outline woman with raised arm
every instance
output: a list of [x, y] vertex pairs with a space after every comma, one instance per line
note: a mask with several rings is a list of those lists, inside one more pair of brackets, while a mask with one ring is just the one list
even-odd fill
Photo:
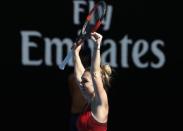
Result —
[[110, 77], [112, 72], [110, 67], [109, 65], [105, 65], [101, 66], [100, 60], [100, 49], [102, 38], [102, 36], [95, 32], [91, 34], [91, 39], [94, 40], [95, 46], [94, 50], [92, 54], [91, 63], [91, 67], [86, 69], [84, 67], [82, 63], [80, 58], [79, 53], [83, 44], [84, 43], [76, 43], [74, 46], [74, 72], [76, 80], [82, 94], [86, 100], [87, 104], [80, 115], [77, 121], [77, 125], [78, 131], [106, 131], [107, 129], [107, 125], [109, 109], [108, 99], [107, 92], [107, 88], [110, 84]]

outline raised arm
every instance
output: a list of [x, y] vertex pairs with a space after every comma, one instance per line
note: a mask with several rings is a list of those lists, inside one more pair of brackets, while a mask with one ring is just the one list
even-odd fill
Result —
[[82, 80], [81, 81], [81, 76], [82, 76], [85, 70], [85, 69], [82, 63], [80, 58], [79, 53], [83, 44], [82, 42], [81, 44], [75, 43], [73, 47], [75, 49], [73, 49], [74, 63], [74, 75], [75, 75], [78, 86], [80, 86], [80, 84]]
[[97, 33], [93, 33], [92, 32], [91, 37], [94, 41], [95, 43], [94, 50], [91, 63], [91, 71], [94, 87], [95, 92], [96, 96], [96, 100], [98, 101], [99, 107], [101, 104], [104, 108], [107, 104], [108, 107], [108, 103], [106, 91], [105, 92], [104, 85], [102, 79], [101, 69], [100, 66], [101, 62], [100, 55], [100, 49], [102, 38], [103, 37], [99, 34]]

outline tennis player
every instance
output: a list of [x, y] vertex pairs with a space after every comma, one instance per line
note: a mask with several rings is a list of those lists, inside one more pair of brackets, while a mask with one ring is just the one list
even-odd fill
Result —
[[95, 44], [95, 48], [91, 58], [91, 67], [86, 69], [85, 69], [82, 63], [80, 58], [79, 53], [83, 44], [82, 42], [81, 44], [75, 43], [74, 46], [74, 74], [76, 78], [77, 83], [80, 88], [80, 90], [85, 99], [86, 99], [87, 103], [85, 107], [79, 117], [78, 116], [77, 125], [78, 131], [106, 131], [107, 129], [107, 125], [109, 109], [108, 98], [107, 93], [107, 89], [110, 85], [110, 83], [111, 75], [112, 71], [109, 65], [101, 65], [100, 60], [101, 62], [100, 54], [100, 50], [102, 38], [102, 35], [99, 34], [95, 32], [91, 34], [91, 39], [93, 40]]

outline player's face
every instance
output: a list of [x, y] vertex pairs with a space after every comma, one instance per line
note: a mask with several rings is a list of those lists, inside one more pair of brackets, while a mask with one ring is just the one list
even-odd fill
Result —
[[83, 86], [83, 88], [84, 96], [88, 98], [86, 99], [91, 99], [94, 95], [94, 89], [92, 80], [91, 75], [89, 71], [85, 71], [83, 75], [82, 74], [82, 79], [81, 83]]

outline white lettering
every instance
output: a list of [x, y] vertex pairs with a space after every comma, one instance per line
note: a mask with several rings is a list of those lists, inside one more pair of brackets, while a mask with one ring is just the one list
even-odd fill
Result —
[[128, 45], [131, 44], [132, 44], [132, 40], [128, 38], [128, 35], [124, 36], [124, 38], [120, 41], [121, 47], [121, 51], [122, 49], [121, 54], [121, 63], [122, 67], [127, 68], [129, 67], [128, 60]]
[[[143, 39], [136, 40], [136, 42], [132, 42], [134, 41], [126, 35], [119, 41], [120, 45], [116, 45], [118, 44], [112, 39], [103, 39], [103, 41], [102, 46], [107, 47], [105, 46], [109, 46], [109, 48], [103, 51], [101, 51], [101, 60], [102, 64], [109, 64], [113, 67], [118, 68], [120, 63], [122, 68], [130, 68], [130, 65], [133, 64], [138, 68], [146, 68], [150, 67], [156, 69], [163, 67], [166, 61], [166, 59], [165, 55], [160, 47], [164, 47], [165, 43], [161, 40], [155, 40], [150, 43], [147, 40]], [[53, 66], [53, 61], [55, 57], [56, 62], [57, 65], [60, 65], [63, 61], [65, 57], [66, 53], [70, 51], [73, 44], [73, 42], [71, 38], [63, 38], [62, 40], [58, 38], [55, 38], [51, 39], [47, 37], [43, 38], [40, 32], [36, 31], [20, 31], [21, 35], [22, 45], [21, 44], [22, 50], [21, 48], [22, 56], [22, 65], [27, 66], [39, 66], [44, 63], [47, 66]], [[38, 43], [31, 41], [31, 38], [36, 38], [44, 42], [42, 48], [44, 47], [44, 56], [42, 56], [38, 59], [34, 59], [31, 57], [36, 55], [32, 54], [31, 52], [31, 48], [39, 50], [38, 49]], [[152, 55], [156, 57], [158, 61], [156, 61], [149, 59], [143, 59], [143, 56], [150, 52], [152, 52]], [[90, 39], [84, 44], [89, 44], [89, 48], [91, 49], [91, 52], [93, 52], [94, 45], [95, 43], [91, 40]], [[73, 66], [73, 59], [70, 59], [69, 63], [68, 64], [69, 66]], [[121, 57], [120, 61], [117, 61], [119, 56], [119, 58]], [[55, 50], [55, 56], [53, 54]], [[121, 46], [121, 48], [117, 47]], [[120, 56], [117, 55], [119, 54]]]
[[83, 5], [86, 5], [87, 4], [86, 1], [80, 1], [76, 0], [78, 1], [73, 1], [74, 7], [73, 12], [74, 10], [73, 15], [74, 19], [73, 17], [74, 23], [75, 25], [79, 25], [81, 23], [80, 20], [80, 13], [85, 11], [83, 10], [84, 9], [79, 6]]
[[[73, 23], [76, 25], [84, 24], [80, 21], [80, 15], [82, 12], [83, 14], [85, 10], [80, 6], [83, 5], [87, 5], [87, 2], [86, 1], [82, 1], [74, 0], [73, 3], [74, 8], [73, 11], [74, 11], [73, 14]], [[110, 29], [112, 17], [113, 11], [113, 6], [109, 5], [107, 7], [107, 12], [103, 21], [102, 22], [103, 26], [103, 30], [106, 31]], [[94, 6], [95, 2], [91, 0], [88, 2], [89, 10], [88, 9], [87, 14]], [[93, 22], [95, 18], [93, 16], [93, 20], [92, 18], [91, 23]]]
[[31, 48], [35, 48], [37, 47], [36, 43], [30, 41], [30, 37], [36, 37], [40, 38], [41, 36], [41, 34], [39, 32], [35, 31], [21, 31], [22, 41], [22, 50], [21, 48], [22, 54], [22, 64], [24, 65], [28, 65], [37, 66], [41, 65], [42, 61], [42, 59], [38, 60], [30, 60], [30, 48], [33, 47]]
[[[63, 41], [59, 40], [61, 39], [55, 38], [51, 40], [49, 38], [45, 38], [45, 45], [46, 43], [45, 52], [45, 64], [49, 66], [52, 66], [52, 48], [54, 44], [56, 48], [56, 61], [57, 65], [60, 65], [64, 58], [63, 57], [63, 46], [66, 45], [67, 49], [67, 51], [68, 53], [71, 48], [73, 43], [73, 41], [67, 38], [63, 39]], [[71, 58], [68, 64], [71, 66], [73, 65], [72, 59]]]
[[158, 48], [158, 44], [159, 45], [163, 47], [164, 46], [164, 42], [161, 40], [155, 40], [152, 42], [152, 46], [151, 49], [154, 55], [158, 58], [159, 62], [157, 63], [151, 62], [151, 66], [154, 68], [161, 68], [165, 63], [165, 54]]
[[[110, 48], [101, 55], [101, 59], [103, 64], [109, 64], [113, 67], [117, 67], [117, 59], [116, 61], [117, 57], [117, 51], [116, 44], [113, 40], [109, 39], [108, 39], [104, 41], [102, 45], [105, 46], [106, 45], [110, 45]], [[109, 58], [109, 62], [107, 62], [107, 57], [108, 55], [110, 59]]]
[[[140, 60], [140, 58], [146, 54], [148, 50], [148, 45], [147, 41], [143, 40], [138, 40], [134, 45], [133, 49], [132, 50], [132, 58], [134, 62], [135, 65], [140, 68], [144, 68], [148, 67], [148, 62], [144, 63], [143, 64]], [[141, 51], [140, 52], [140, 47], [142, 47]]]

